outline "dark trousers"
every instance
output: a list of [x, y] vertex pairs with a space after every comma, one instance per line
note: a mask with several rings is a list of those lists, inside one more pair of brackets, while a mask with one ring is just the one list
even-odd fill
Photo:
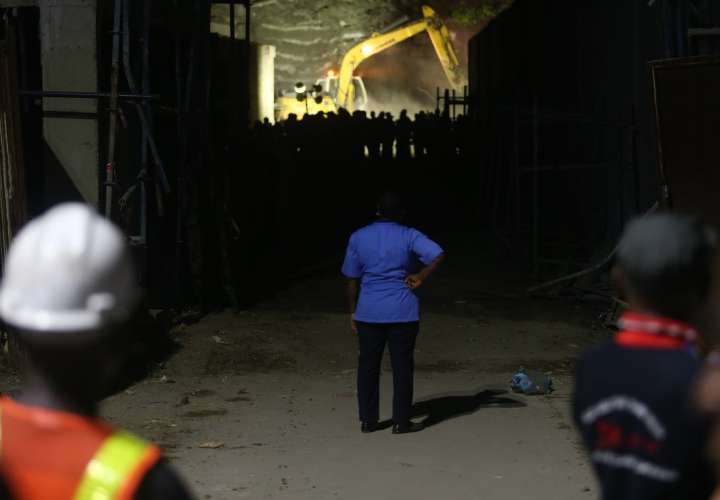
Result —
[[357, 322], [360, 349], [358, 375], [358, 399], [360, 420], [364, 422], [377, 422], [379, 418], [379, 387], [382, 358], [386, 343], [388, 344], [392, 363], [394, 392], [393, 397], [393, 422], [404, 423], [410, 420], [413, 397], [414, 353], [416, 340], [419, 330], [419, 322], [386, 324]]

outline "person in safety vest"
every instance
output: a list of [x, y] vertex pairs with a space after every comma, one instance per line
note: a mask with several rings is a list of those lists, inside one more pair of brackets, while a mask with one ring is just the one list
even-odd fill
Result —
[[715, 233], [688, 216], [670, 213], [648, 215], [630, 223], [619, 243], [613, 277], [621, 294], [631, 306], [619, 321], [619, 331], [614, 337], [584, 354], [578, 362], [574, 398], [574, 418], [590, 456], [601, 489], [601, 498], [615, 500], [672, 499], [699, 500], [709, 498], [716, 482], [706, 450], [710, 420], [696, 411], [692, 399], [694, 385], [703, 365], [700, 348], [707, 339], [696, 327], [711, 306], [712, 264], [718, 252]]
[[0, 318], [5, 322], [24, 354], [24, 384], [16, 399], [0, 398], [0, 461], [4, 478], [15, 500], [113, 500], [136, 499], [188, 499], [190, 495], [178, 477], [163, 460], [157, 447], [129, 433], [112, 427], [98, 418], [98, 403], [118, 379], [128, 352], [127, 325], [138, 304], [139, 292], [135, 284], [135, 275], [124, 236], [119, 230], [89, 207], [77, 202], [57, 206], [31, 222], [17, 235], [8, 252], [0, 285]]

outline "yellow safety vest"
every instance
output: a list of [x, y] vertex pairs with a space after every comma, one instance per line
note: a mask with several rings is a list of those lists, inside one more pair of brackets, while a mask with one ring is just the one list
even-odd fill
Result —
[[[130, 433], [122, 430], [118, 430], [108, 437], [100, 447], [87, 465], [77, 490], [74, 496], [74, 500], [116, 500], [131, 476], [148, 456], [152, 449], [153, 445]], [[0, 452], [2, 448], [3, 436], [2, 415], [2, 410], [0, 406]]]
[[103, 444], [88, 464], [75, 496], [73, 500], [113, 500], [117, 498], [129, 475], [139, 466], [141, 461], [144, 460], [152, 445], [141, 439], [125, 431], [115, 431]]

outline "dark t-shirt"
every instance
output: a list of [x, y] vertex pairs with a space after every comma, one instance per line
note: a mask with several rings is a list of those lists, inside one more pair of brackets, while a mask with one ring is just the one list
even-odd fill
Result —
[[574, 417], [590, 456], [602, 490], [602, 498], [615, 500], [674, 499], [708, 499], [714, 484], [709, 466], [703, 457], [709, 425], [690, 409], [689, 397], [692, 384], [701, 366], [701, 360], [687, 349], [670, 349], [631, 348], [620, 346], [613, 341], [592, 349], [581, 358], [577, 370], [574, 403]]
[[152, 468], [143, 479], [135, 496], [135, 500], [149, 500], [156, 499], [179, 500], [192, 500], [192, 496], [186, 488], [179, 477], [166, 461], [162, 460]]

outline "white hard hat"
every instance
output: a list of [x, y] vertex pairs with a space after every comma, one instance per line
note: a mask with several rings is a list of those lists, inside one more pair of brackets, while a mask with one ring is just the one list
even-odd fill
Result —
[[38, 332], [82, 332], [95, 330], [129, 319], [139, 296], [135, 281], [135, 274], [124, 236], [118, 229], [89, 206], [79, 203], [64, 203], [53, 208], [24, 227], [12, 242], [5, 262], [3, 279], [0, 285], [0, 317], [8, 324], [23, 330]]

